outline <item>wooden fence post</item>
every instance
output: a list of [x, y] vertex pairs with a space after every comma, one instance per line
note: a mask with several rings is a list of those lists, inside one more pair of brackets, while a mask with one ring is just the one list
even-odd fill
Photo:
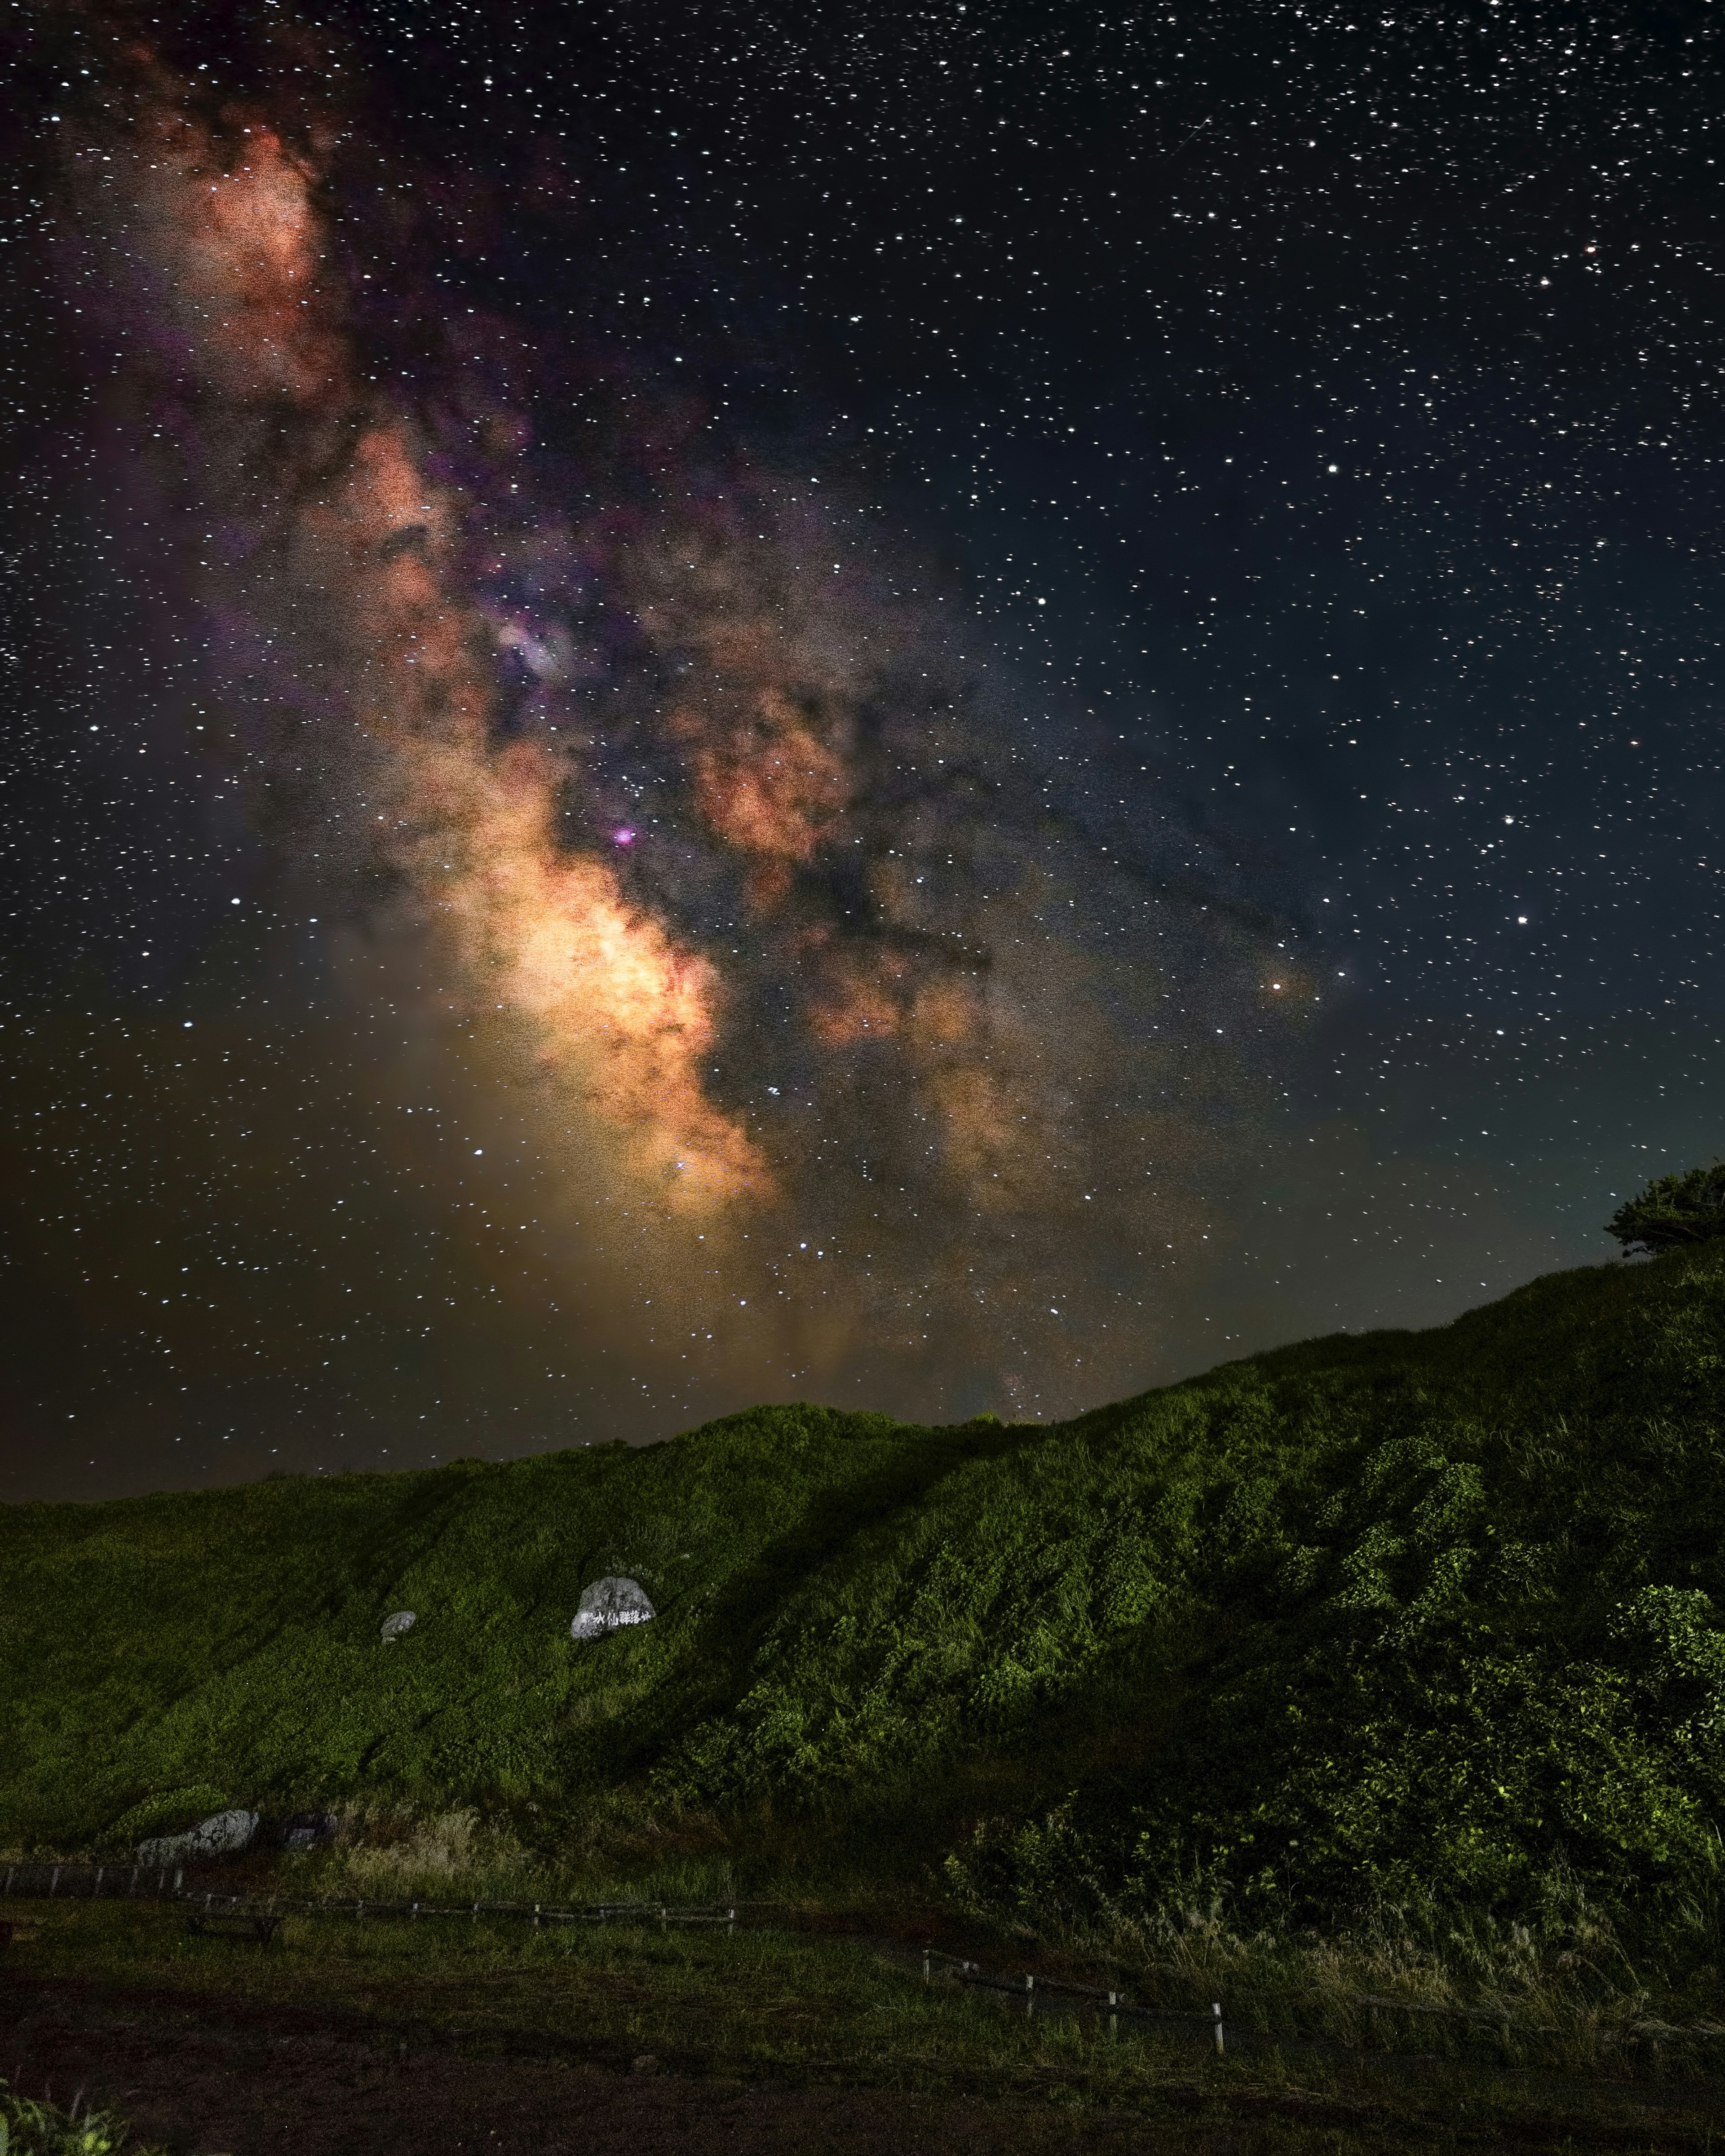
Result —
[[1219, 2001], [1213, 2004], [1214, 2049], [1219, 2056], [1224, 2053], [1224, 2031], [1222, 2016], [1222, 2007]]
[[1118, 1993], [1111, 1990], [1107, 1993], [1107, 2000], [1109, 2010], [1108, 2021], [1111, 2035], [1117, 2034], [1117, 2015]]
[[1034, 1974], [1027, 1973], [1024, 1979], [1024, 1988], [1026, 2000], [1026, 2014], [1028, 2018], [1034, 2011]]

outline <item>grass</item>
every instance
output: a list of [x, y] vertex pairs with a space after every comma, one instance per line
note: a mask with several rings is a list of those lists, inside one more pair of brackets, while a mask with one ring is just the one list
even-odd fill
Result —
[[[1697, 2018], [1721, 2006], [1721, 1815], [1725, 1813], [1725, 1245], [1548, 1277], [1434, 1332], [1334, 1337], [1261, 1355], [1058, 1426], [918, 1428], [803, 1405], [759, 1409], [659, 1446], [78, 1506], [0, 1508], [0, 1845], [109, 1851], [228, 1803], [336, 1808], [351, 1824], [341, 1865], [380, 1883], [429, 1867], [506, 1894], [513, 1880], [723, 1876], [722, 1890], [881, 1912], [915, 1904], [1024, 1946], [1106, 1953], [1143, 1973], [1202, 1952], [1249, 1994], [1292, 1998], [1367, 1990], [1532, 2013], [1530, 1987], [1565, 2025]], [[597, 1644], [567, 1636], [580, 1589], [608, 1572], [641, 1578], [660, 1614]], [[377, 1628], [398, 1607], [419, 1613], [412, 1634], [386, 1647]]]
[[125, 2126], [108, 2113], [81, 2107], [75, 2101], [70, 2110], [15, 2096], [0, 2081], [0, 2156], [119, 2156], [123, 2149], [131, 2156], [164, 2156], [130, 2142]]
[[[430, 1474], [271, 1481], [239, 1490], [76, 1507], [19, 1507], [0, 1510], [0, 1611], [10, 1644], [0, 1708], [7, 1770], [0, 1786], [0, 1837], [14, 1845], [130, 1838], [226, 1800], [460, 1799], [515, 1807], [629, 1782], [668, 1727], [726, 1702], [757, 1625], [781, 1593], [861, 1524], [914, 1503], [958, 1459], [999, 1440], [903, 1430], [877, 1419], [783, 1409], [762, 1411], [644, 1454], [615, 1446], [495, 1468], [465, 1462]], [[618, 1569], [644, 1579], [662, 1612], [657, 1623], [596, 1645], [571, 1641], [567, 1627], [582, 1585]], [[385, 1648], [377, 1626], [397, 1604], [420, 1611], [415, 1633]]]
[[1256, 2042], [1217, 2059], [1202, 2030], [1107, 2025], [1105, 2015], [1076, 2010], [1025, 2015], [1021, 1999], [922, 1979], [918, 1956], [886, 1943], [772, 1929], [726, 1934], [633, 1927], [537, 1932], [495, 1923], [289, 1918], [272, 1946], [189, 1933], [179, 1910], [100, 1902], [42, 1908], [21, 1976], [120, 1986], [131, 2017], [149, 1995], [168, 2026], [175, 2018], [162, 2001], [213, 1994], [263, 2013], [290, 2037], [297, 2015], [351, 2016], [373, 2047], [412, 2054], [432, 2046], [477, 2056], [578, 2056], [624, 2069], [642, 2061], [683, 2074], [1009, 2098], [1138, 2116], [1151, 2123], [1275, 2117], [1290, 2148], [1389, 2148], [1568, 2138], [1574, 2146], [1706, 2148], [1722, 2084], [1687, 2087], [1669, 2080], [1670, 2061], [1615, 2060], [1609, 2081], [1567, 2061], [1475, 2047], [1411, 2058], [1311, 2041]]
[[[1635, 2075], [1656, 2055], [1664, 2072], [1725, 2076], [1725, 1990], [1717, 1966], [1661, 1925], [1613, 1917], [1573, 1886], [1529, 1922], [1430, 1904], [1418, 1909], [1382, 1904], [1345, 1928], [1233, 1926], [1220, 1903], [1163, 1907], [1152, 1920], [1028, 1927], [997, 1916], [964, 1914], [937, 1893], [918, 1903], [870, 1866], [811, 1868], [798, 1846], [778, 1867], [758, 1845], [742, 1857], [663, 1846], [605, 1862], [536, 1856], [491, 1833], [472, 1836], [470, 1815], [419, 1823], [387, 1819], [336, 1850], [256, 1867], [250, 1891], [300, 1901], [424, 1902], [428, 1908], [502, 1902], [563, 1909], [624, 1903], [740, 1909], [744, 1929], [733, 1938], [670, 1928], [666, 1951], [732, 1971], [759, 1957], [822, 1951], [837, 1928], [901, 1971], [919, 1964], [924, 1943], [1018, 1980], [1028, 1968], [1045, 1984], [1072, 1981], [1168, 2012], [1204, 2015], [1221, 1998], [1231, 2026], [1295, 2041], [1594, 2075]], [[506, 1958], [521, 1950], [522, 1920], [482, 1919], [486, 1938]], [[341, 1941], [352, 1918], [300, 1917], [305, 1940]], [[578, 1928], [547, 1935], [567, 1942], [614, 1936]], [[786, 1945], [802, 1928], [818, 1934], [816, 1945]], [[217, 1877], [218, 1887], [244, 1883], [232, 1872]]]

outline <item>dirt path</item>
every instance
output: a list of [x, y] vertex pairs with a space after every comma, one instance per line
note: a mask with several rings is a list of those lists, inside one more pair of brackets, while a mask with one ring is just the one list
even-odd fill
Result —
[[19, 2093], [68, 2102], [76, 2091], [131, 2119], [138, 2135], [190, 2156], [450, 2156], [450, 2152], [516, 2151], [536, 2156], [809, 2156], [978, 2155], [1125, 2156], [1127, 2151], [1178, 2151], [1180, 2156], [1242, 2156], [1286, 2138], [1268, 2120], [1264, 2140], [1251, 2125], [1155, 2127], [1120, 2114], [1073, 2113], [1054, 2103], [923, 2097], [886, 2090], [800, 2087], [715, 2077], [670, 2059], [634, 2061], [601, 2045], [560, 2046], [562, 2056], [459, 2052], [431, 2037], [337, 2012], [325, 2015], [167, 1992], [0, 1978], [0, 2072]]

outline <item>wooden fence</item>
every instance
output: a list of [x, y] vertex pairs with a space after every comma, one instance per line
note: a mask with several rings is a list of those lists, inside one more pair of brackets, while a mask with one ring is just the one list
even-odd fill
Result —
[[1107, 2014], [1111, 2030], [1117, 2030], [1120, 2017], [1199, 2025], [1211, 2030], [1214, 2051], [1219, 2055], [1224, 2052], [1224, 2025], [1221, 2003], [1214, 2001], [1208, 2012], [1149, 2008], [1129, 2002], [1124, 1992], [1026, 1974], [1016, 1979], [984, 1970], [980, 1964], [926, 1948], [922, 1955], [924, 1983], [932, 1982], [937, 1970], [958, 1982], [1022, 1997], [1027, 2014], [1034, 2014], [1039, 1997], [1081, 2000]]
[[[406, 1920], [521, 1921], [534, 1928], [625, 1922], [671, 1927], [721, 1928], [728, 1933], [783, 1907], [783, 1903], [743, 1901], [685, 1905], [635, 1900], [567, 1907], [549, 1903], [349, 1901], [224, 1893], [185, 1881], [185, 1866], [18, 1862], [6, 1865], [0, 1883], [0, 1900], [105, 1898], [163, 1901], [182, 1905], [199, 1928], [235, 1928], [269, 1939], [286, 1915]], [[1026, 1973], [1014, 1977], [930, 1947], [921, 1949], [924, 1983], [932, 1983], [937, 1974], [963, 1984], [1020, 1997], [1029, 2015], [1045, 2000], [1088, 2004], [1117, 2030], [1122, 2019], [1181, 2025], [1207, 2030], [1218, 2055], [1224, 2051], [1224, 2020], [1221, 2002], [1212, 2002], [1209, 2010], [1152, 2008], [1130, 2000], [1125, 1992]], [[1375, 2011], [1457, 2020], [1548, 2041], [1559, 2031], [1518, 2020], [1507, 2010], [1356, 1994], [1337, 2002]], [[1645, 2016], [1615, 2032], [1617, 2041], [1647, 2044], [1725, 2039], [1725, 2024], [1674, 2025]], [[1295, 2031], [1235, 2024], [1255, 2041], [1300, 2040]]]
[[182, 1891], [183, 1867], [114, 1864], [93, 1866], [44, 1862], [8, 1864], [0, 1888], [0, 1898], [170, 1898]]
[[683, 1905], [636, 1901], [601, 1903], [577, 1907], [475, 1901], [457, 1904], [259, 1896], [223, 1892], [185, 1883], [184, 1866], [95, 1865], [38, 1862], [8, 1864], [0, 1881], [0, 1899], [136, 1899], [177, 1902], [205, 1915], [297, 1914], [415, 1920], [491, 1917], [525, 1920], [533, 1926], [632, 1921], [670, 1925], [720, 1925], [734, 1931], [741, 1909], [778, 1905], [737, 1903]]
[[[635, 1900], [576, 1906], [475, 1901], [459, 1904], [256, 1896], [186, 1885], [183, 1866], [10, 1863], [0, 1881], [0, 1899], [128, 1899], [170, 1902], [183, 1906], [196, 1928], [247, 1931], [267, 1941], [287, 1914], [377, 1920], [519, 1920], [537, 1928], [570, 1924], [646, 1923], [661, 1927], [720, 1927], [733, 1933], [738, 1924], [783, 1905], [748, 1902], [680, 1905]], [[922, 1951], [925, 1983], [939, 1973], [965, 1984], [1022, 1997], [1027, 2015], [1054, 1999], [1091, 2003], [1107, 2013], [1113, 2029], [1122, 2016], [1203, 2026], [1210, 2030], [1216, 2052], [1224, 2050], [1222, 2008], [1215, 2002], [1208, 2015], [1141, 2007], [1122, 1993], [1027, 1974], [1014, 1979], [928, 1946]]]

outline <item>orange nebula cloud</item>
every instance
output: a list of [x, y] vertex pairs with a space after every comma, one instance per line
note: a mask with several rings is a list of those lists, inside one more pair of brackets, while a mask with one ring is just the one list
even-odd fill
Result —
[[434, 850], [458, 845], [461, 858], [440, 901], [470, 978], [495, 988], [497, 998], [538, 1021], [546, 1067], [579, 1088], [625, 1140], [634, 1167], [677, 1209], [700, 1209], [770, 1187], [767, 1166], [743, 1132], [705, 1098], [696, 1064], [711, 1046], [719, 983], [706, 962], [678, 951], [656, 922], [628, 908], [609, 867], [591, 857], [560, 855], [551, 830], [557, 768], [542, 752], [522, 744], [485, 767], [477, 784], [473, 758], [434, 746], [413, 753], [406, 808], [435, 819], [441, 830]]
[[853, 951], [833, 954], [824, 969], [820, 990], [810, 1012], [813, 1029], [826, 1045], [839, 1046], [868, 1038], [900, 1037], [917, 1050], [937, 1051], [974, 1040], [983, 1023], [983, 1006], [970, 983], [947, 973], [927, 978], [906, 955], [886, 948], [864, 953]]
[[[769, 687], [760, 692], [749, 722], [729, 729], [722, 741], [702, 740], [694, 757], [696, 803], [710, 828], [740, 850], [789, 864], [809, 861], [820, 840], [844, 813], [849, 778], [844, 761], [820, 740], [781, 689]], [[685, 715], [673, 724], [685, 736], [704, 732], [701, 720]]]
[[224, 151], [207, 130], [172, 108], [167, 80], [152, 69], [153, 102], [137, 143], [137, 198], [164, 287], [157, 293], [167, 317], [184, 336], [195, 368], [223, 394], [244, 400], [278, 394], [305, 405], [347, 393], [347, 354], [316, 283], [323, 240], [311, 197], [316, 171], [259, 116], [231, 115], [232, 135]]
[[793, 888], [795, 875], [836, 838], [859, 790], [852, 732], [855, 696], [880, 660], [856, 620], [831, 613], [831, 595], [801, 593], [784, 581], [780, 548], [748, 541], [720, 521], [706, 530], [681, 526], [660, 549], [637, 549], [628, 565], [631, 595], [648, 633], [666, 648], [692, 646], [702, 653], [705, 693], [680, 703], [669, 717], [670, 735], [687, 746], [694, 808], [708, 830], [749, 860], [748, 896], [757, 916], [777, 911]]
[[[456, 491], [430, 476], [411, 421], [379, 401], [360, 379], [333, 296], [318, 274], [327, 248], [315, 198], [318, 172], [259, 120], [227, 115], [227, 148], [179, 111], [158, 80], [157, 105], [137, 146], [137, 193], [167, 315], [205, 386], [238, 406], [280, 397], [315, 413], [323, 469], [315, 485], [303, 486], [285, 558], [295, 597], [313, 602], [362, 734], [384, 753], [366, 803], [376, 852], [400, 870], [453, 949], [472, 991], [531, 1020], [547, 1073], [586, 1100], [614, 1134], [631, 1168], [672, 1210], [701, 1211], [770, 1188], [767, 1166], [741, 1127], [707, 1100], [697, 1066], [712, 1042], [721, 983], [707, 963], [678, 948], [661, 924], [629, 906], [609, 865], [558, 844], [555, 808], [563, 767], [543, 751], [495, 749], [485, 620], [453, 587], [452, 557], [464, 506]], [[729, 783], [737, 819], [812, 824], [814, 796], [782, 788], [751, 796], [742, 778]]]

